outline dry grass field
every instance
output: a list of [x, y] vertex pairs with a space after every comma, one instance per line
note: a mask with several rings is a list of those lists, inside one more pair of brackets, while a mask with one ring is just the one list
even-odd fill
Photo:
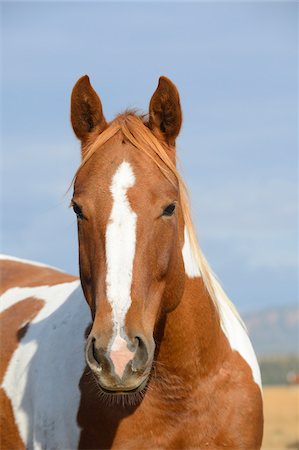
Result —
[[265, 423], [263, 447], [261, 448], [265, 450], [299, 449], [299, 386], [266, 386], [264, 389], [264, 413]]

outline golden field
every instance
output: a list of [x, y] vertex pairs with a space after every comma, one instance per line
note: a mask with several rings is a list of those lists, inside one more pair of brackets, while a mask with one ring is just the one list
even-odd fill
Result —
[[266, 386], [264, 389], [264, 417], [265, 423], [263, 444], [262, 449], [267, 450], [299, 449], [299, 386]]

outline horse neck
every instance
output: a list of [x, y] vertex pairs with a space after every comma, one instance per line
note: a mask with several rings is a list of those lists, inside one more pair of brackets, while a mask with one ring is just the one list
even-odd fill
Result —
[[203, 377], [217, 369], [223, 360], [227, 350], [227, 344], [220, 326], [219, 314], [205, 287], [201, 278], [188, 278], [186, 275], [185, 282], [185, 288], [180, 302], [176, 309], [164, 316], [161, 322], [160, 331], [158, 352], [156, 360], [156, 370], [162, 372], [166, 371], [170, 374], [176, 374], [179, 378], [188, 379], [198, 379], [198, 377]]

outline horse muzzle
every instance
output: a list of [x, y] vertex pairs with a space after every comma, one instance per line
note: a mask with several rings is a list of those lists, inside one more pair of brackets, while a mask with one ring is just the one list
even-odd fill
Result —
[[88, 338], [86, 345], [86, 361], [96, 378], [102, 391], [113, 394], [128, 394], [140, 391], [144, 389], [147, 383], [149, 375], [151, 371], [155, 346], [154, 342], [148, 342], [144, 337], [139, 335], [134, 338], [134, 343], [128, 345], [124, 339], [120, 338], [118, 342], [109, 350], [101, 347], [100, 340], [91, 334]]

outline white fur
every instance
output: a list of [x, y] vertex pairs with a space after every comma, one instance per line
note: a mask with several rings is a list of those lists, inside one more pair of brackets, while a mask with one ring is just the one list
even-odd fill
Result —
[[251, 368], [253, 376], [254, 381], [262, 388], [261, 377], [260, 371], [256, 356], [254, 351], [250, 340], [246, 331], [225, 300], [224, 300], [220, 294], [218, 297], [218, 303], [221, 321], [221, 325], [224, 333], [229, 341], [231, 348], [239, 353]]
[[114, 326], [114, 333], [110, 347], [111, 351], [116, 351], [120, 344], [121, 340], [125, 342], [122, 336], [126, 314], [131, 304], [131, 290], [133, 266], [136, 242], [136, 228], [137, 218], [136, 213], [132, 210], [127, 197], [127, 190], [133, 186], [135, 182], [135, 177], [131, 166], [128, 162], [123, 161], [118, 168], [113, 176], [110, 188], [113, 200], [113, 204], [111, 213], [106, 230], [106, 256], [107, 270], [106, 281], [107, 297], [112, 307], [113, 320]]
[[11, 255], [0, 254], [0, 260], [4, 260], [13, 261], [21, 263], [26, 264], [37, 266], [51, 269], [64, 273], [62, 270], [50, 265], [47, 265], [42, 263], [29, 260], [21, 258], [10, 256]]
[[85, 366], [84, 349], [84, 332], [90, 321], [90, 312], [83, 295], [79, 281], [75, 281], [48, 287], [16, 288], [7, 290], [0, 300], [1, 305], [5, 302], [7, 308], [31, 296], [45, 301], [44, 305], [29, 326], [25, 335], [17, 349], [14, 353], [5, 374], [2, 386], [11, 401], [17, 426], [21, 437], [27, 449], [73, 449], [78, 447], [80, 431], [76, 418], [80, 401], [79, 382]]
[[185, 269], [186, 274], [190, 278], [200, 277], [201, 273], [199, 267], [194, 251], [191, 246], [189, 235], [186, 225], [184, 228], [184, 244], [182, 252]]

